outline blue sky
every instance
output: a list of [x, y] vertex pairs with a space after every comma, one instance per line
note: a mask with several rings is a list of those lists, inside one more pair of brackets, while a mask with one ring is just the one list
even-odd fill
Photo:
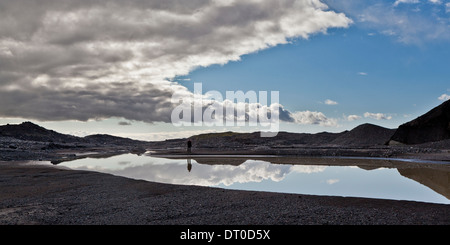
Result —
[[[359, 3], [351, 6], [353, 1], [326, 1], [332, 9], [342, 11], [354, 19], [354, 24], [344, 29], [329, 29], [326, 34], [317, 34], [307, 39], [295, 38], [286, 44], [244, 56], [240, 61], [195, 70], [186, 76], [180, 77], [180, 82], [190, 88], [194, 82], [202, 82], [205, 90], [218, 90], [224, 93], [228, 90], [280, 90], [280, 103], [292, 111], [310, 110], [323, 112], [328, 117], [339, 118], [339, 127], [324, 130], [348, 129], [357, 124], [368, 122], [393, 128], [422, 114], [444, 101], [437, 99], [444, 94], [450, 94], [450, 56], [449, 35], [450, 14], [443, 2], [398, 3], [396, 7], [392, 1], [365, 1], [363, 6]], [[400, 23], [405, 27], [372, 24], [359, 20], [357, 9], [369, 7], [373, 4], [388, 9], [401, 16], [406, 16], [411, 23]], [[418, 34], [392, 33], [398, 29], [412, 29], [404, 32], [416, 33], [414, 24], [416, 19], [427, 22], [429, 30], [417, 30]], [[433, 32], [441, 25], [445, 25], [445, 32], [432, 38], [425, 38], [426, 31]], [[385, 114], [388, 119], [376, 119], [364, 117], [365, 112]], [[362, 117], [354, 122], [346, 122], [344, 116], [355, 115]], [[348, 7], [333, 2], [348, 2]], [[335, 101], [330, 106], [326, 100]]]
[[[150, 140], [187, 136], [198, 133], [229, 130], [242, 131], [255, 131], [251, 128], [173, 127], [167, 119], [171, 109], [162, 99], [168, 90], [188, 93], [193, 92], [194, 83], [202, 83], [203, 91], [215, 90], [224, 94], [228, 91], [279, 91], [281, 105], [295, 118], [295, 122], [282, 122], [281, 130], [297, 132], [345, 131], [363, 123], [371, 123], [390, 128], [394, 128], [417, 117], [450, 98], [450, 0], [408, 0], [358, 1], [354, 0], [298, 1], [280, 1], [287, 5], [272, 5], [274, 1], [255, 0], [255, 5], [226, 1], [181, 2], [173, 1], [163, 8], [155, 1], [147, 6], [138, 6], [138, 1], [131, 1], [122, 15], [122, 20], [111, 19], [110, 13], [121, 10], [111, 5], [84, 5], [55, 8], [54, 12], [45, 9], [45, 4], [56, 3], [48, 0], [41, 9], [23, 10], [9, 1], [3, 9], [15, 14], [2, 22], [23, 16], [30, 16], [7, 26], [0, 25], [0, 60], [4, 64], [0, 71], [0, 84], [4, 91], [0, 113], [0, 123], [13, 123], [29, 120], [61, 132], [79, 135], [105, 133]], [[145, 8], [144, 18], [150, 12], [159, 18], [141, 22], [135, 14]], [[190, 18], [198, 13], [199, 17], [191, 22], [177, 22], [179, 18]], [[84, 12], [96, 14], [92, 17], [76, 18]], [[98, 22], [108, 20], [107, 25], [93, 24]], [[16, 63], [21, 65], [21, 70], [14, 71]], [[291, 9], [285, 9], [289, 4], [293, 4]], [[210, 20], [202, 24], [198, 20]], [[61, 16], [73, 16], [65, 19]]]

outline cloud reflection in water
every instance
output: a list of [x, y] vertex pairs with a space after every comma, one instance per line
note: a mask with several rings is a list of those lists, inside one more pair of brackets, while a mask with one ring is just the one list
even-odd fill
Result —
[[237, 166], [233, 165], [216, 165], [200, 164], [192, 159], [167, 159], [147, 157], [142, 157], [129, 154], [103, 159], [92, 159], [88, 158], [62, 163], [61, 165], [74, 169], [98, 171], [131, 178], [163, 183], [212, 186], [224, 185], [229, 186], [236, 183], [260, 182], [264, 180], [269, 180], [277, 182], [282, 181], [290, 172], [310, 173], [323, 171], [326, 167], [324, 166], [301, 166], [274, 164], [264, 161], [248, 160]]
[[[219, 187], [233, 189], [265, 191], [320, 195], [351, 196], [446, 203], [450, 203], [449, 199], [445, 197], [450, 190], [448, 186], [449, 167], [440, 166], [444, 169], [431, 169], [429, 175], [420, 177], [419, 173], [427, 173], [423, 169], [418, 173], [406, 163], [396, 163], [390, 160], [383, 160], [319, 159], [320, 163], [307, 161], [303, 164], [273, 163], [274, 159], [267, 158], [267, 161], [259, 160], [248, 160], [244, 158], [215, 158], [201, 157], [194, 159], [170, 159], [147, 156], [139, 156], [131, 154], [126, 154], [108, 158], [100, 159], [85, 158], [59, 164], [72, 169], [98, 171], [131, 178], [162, 183]], [[378, 161], [379, 166], [373, 167], [368, 167], [363, 164], [374, 164], [369, 161]], [[412, 171], [415, 173], [403, 176], [405, 171]], [[406, 167], [398, 170], [398, 166]], [[323, 161], [331, 164], [326, 166]], [[424, 177], [428, 181], [421, 181]], [[347, 162], [343, 166], [342, 162]]]

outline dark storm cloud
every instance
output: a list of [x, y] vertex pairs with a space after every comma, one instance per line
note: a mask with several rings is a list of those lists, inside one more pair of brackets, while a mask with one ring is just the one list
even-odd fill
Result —
[[[4, 104], [14, 101], [19, 102], [14, 106], [9, 107], [3, 106], [0, 109], [1, 113], [16, 117], [21, 117], [23, 113], [39, 120], [48, 120], [49, 117], [53, 120], [66, 120], [75, 119], [85, 121], [92, 118], [99, 119], [113, 117], [122, 117], [142, 121], [164, 121], [169, 122], [172, 105], [170, 102], [171, 91], [159, 89], [150, 84], [143, 88], [144, 92], [135, 89], [132, 83], [127, 84], [110, 84], [107, 89], [101, 86], [92, 85], [84, 89], [67, 89], [60, 91], [54, 91], [47, 89], [42, 89], [16, 90], [4, 92], [0, 91], [0, 104]], [[128, 93], [120, 93], [124, 88], [128, 88]], [[133, 93], [133, 97], [128, 95]]]
[[118, 124], [118, 125], [123, 126], [127, 126], [132, 125], [130, 122], [122, 121], [121, 120]]
[[[170, 100], [174, 92], [190, 93], [186, 88], [168, 80], [180, 75], [185, 75], [197, 67], [204, 67], [214, 64], [224, 64], [246, 54], [287, 42], [288, 38], [305, 37], [317, 32], [323, 32], [332, 27], [347, 27], [351, 22], [345, 15], [326, 10], [326, 6], [317, 0], [299, 1], [290, 0], [280, 1], [257, 0], [249, 1], [215, 0], [155, 0], [151, 1], [137, 0], [126, 1], [112, 0], [42, 0], [38, 1], [24, 0], [8, 0], [0, 2], [0, 116], [33, 118], [43, 120], [86, 120], [100, 118], [117, 117], [148, 122], [161, 121], [170, 123], [170, 115], [174, 106]], [[291, 116], [286, 113], [285, 120], [292, 120]]]

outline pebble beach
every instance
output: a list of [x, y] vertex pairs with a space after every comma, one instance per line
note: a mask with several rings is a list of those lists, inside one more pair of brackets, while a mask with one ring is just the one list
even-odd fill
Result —
[[333, 196], [322, 196], [246, 191], [227, 190], [207, 187], [164, 184], [126, 178], [98, 172], [73, 170], [41, 163], [37, 164], [13, 161], [0, 163], [0, 224], [5, 225], [446, 225], [450, 224], [450, 205], [419, 202]]

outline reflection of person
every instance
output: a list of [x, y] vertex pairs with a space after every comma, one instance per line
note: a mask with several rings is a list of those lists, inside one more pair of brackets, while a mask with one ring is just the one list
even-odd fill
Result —
[[191, 159], [188, 158], [187, 161], [187, 168], [189, 172], [190, 172], [192, 168]]
[[187, 141], [187, 153], [190, 154], [191, 154], [191, 151], [192, 143], [190, 139]]

